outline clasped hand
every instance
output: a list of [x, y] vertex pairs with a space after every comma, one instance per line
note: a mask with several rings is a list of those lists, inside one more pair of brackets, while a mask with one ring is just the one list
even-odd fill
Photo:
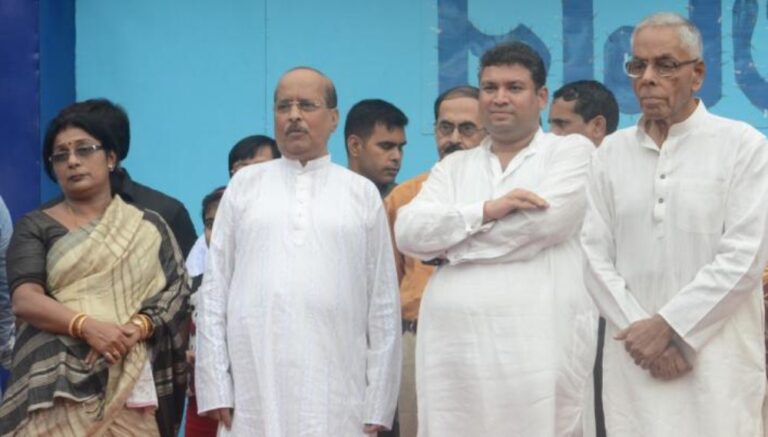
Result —
[[666, 380], [674, 379], [690, 371], [692, 367], [672, 340], [673, 330], [659, 314], [647, 319], [639, 320], [617, 334], [616, 340], [624, 341], [625, 349], [634, 360], [635, 364], [649, 371], [653, 377]]
[[137, 326], [130, 323], [119, 325], [115, 323], [101, 321], [91, 318], [87, 318], [83, 325], [82, 332], [83, 339], [91, 346], [91, 350], [86, 358], [86, 363], [91, 366], [100, 355], [104, 357], [109, 366], [113, 365], [129, 352], [132, 347], [141, 340], [141, 333]]

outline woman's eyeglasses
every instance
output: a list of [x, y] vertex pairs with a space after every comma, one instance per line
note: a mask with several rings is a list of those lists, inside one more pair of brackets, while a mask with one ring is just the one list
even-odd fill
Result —
[[79, 159], [85, 159], [89, 157], [99, 150], [104, 148], [103, 146], [98, 144], [82, 144], [74, 147], [72, 151], [68, 149], [58, 151], [49, 156], [49, 161], [53, 164], [59, 164], [66, 163], [69, 159], [72, 152]]

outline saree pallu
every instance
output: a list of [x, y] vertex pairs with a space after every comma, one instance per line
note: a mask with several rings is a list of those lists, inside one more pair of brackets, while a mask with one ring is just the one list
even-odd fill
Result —
[[[90, 368], [84, 360], [91, 348], [83, 341], [66, 336], [47, 333], [25, 323], [21, 323], [14, 352], [11, 380], [0, 410], [0, 435], [61, 434], [61, 418], [65, 420], [75, 436], [108, 434], [112, 426], [120, 426], [126, 416], [126, 403], [144, 366], [150, 363], [158, 399], [158, 409], [155, 415], [135, 416], [156, 422], [161, 435], [172, 436], [181, 417], [186, 379], [184, 355], [187, 339], [182, 327], [187, 317], [189, 287], [180, 252], [166, 225], [158, 215], [126, 204], [117, 195], [100, 220], [66, 234], [53, 244], [47, 255], [47, 294], [69, 308], [99, 320], [123, 324], [138, 312], [148, 315], [156, 327], [151, 338], [134, 346], [124, 358], [109, 368], [102, 357]], [[145, 427], [137, 423], [136, 432], [143, 435]]]

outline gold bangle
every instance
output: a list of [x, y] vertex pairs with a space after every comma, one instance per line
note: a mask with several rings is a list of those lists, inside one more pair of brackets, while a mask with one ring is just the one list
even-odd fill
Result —
[[82, 313], [77, 313], [70, 321], [68, 327], [68, 333], [70, 337], [75, 337], [76, 339], [75, 330], [75, 326], [78, 320], [86, 314]]
[[141, 339], [147, 339], [152, 335], [153, 331], [153, 324], [151, 320], [148, 315], [142, 314], [133, 315], [129, 321], [140, 329]]
[[134, 316], [128, 321], [132, 324], [138, 328], [140, 333], [140, 337], [143, 339], [146, 335], [146, 327], [143, 322], [138, 316]]
[[77, 337], [78, 338], [82, 338], [82, 331], [84, 323], [88, 317], [87, 315], [83, 314], [83, 315], [78, 321], [76, 325], [74, 330]]
[[154, 323], [153, 323], [151, 318], [145, 314], [140, 314], [139, 316], [141, 317], [144, 322], [146, 326], [147, 332], [147, 338], [152, 336], [152, 335], [154, 331]]

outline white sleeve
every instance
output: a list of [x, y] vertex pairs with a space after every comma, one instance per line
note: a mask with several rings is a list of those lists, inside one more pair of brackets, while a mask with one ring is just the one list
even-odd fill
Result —
[[235, 206], [233, 187], [229, 187], [225, 192], [219, 206], [214, 225], [203, 282], [198, 293], [199, 303], [197, 323], [195, 377], [198, 412], [203, 413], [214, 409], [234, 407], [234, 391], [227, 345], [227, 315], [229, 286], [234, 268], [234, 258], [236, 250], [236, 231], [234, 222], [238, 216]]
[[722, 324], [750, 294], [758, 292], [766, 259], [765, 235], [768, 230], [768, 142], [765, 137], [753, 130], [748, 130], [744, 133], [752, 138], [734, 141], [735, 153], [739, 153], [727, 194], [724, 229], [713, 261], [703, 267], [687, 285], [662, 307], [659, 313], [688, 345], [697, 350], [718, 331]]
[[649, 313], [642, 307], [627, 287], [625, 280], [617, 271], [615, 265], [616, 254], [615, 247], [615, 213], [611, 185], [599, 153], [595, 153], [592, 157], [591, 169], [587, 192], [588, 206], [581, 233], [581, 244], [585, 259], [585, 284], [603, 317], [621, 329], [625, 328], [633, 322], [650, 317]]
[[591, 153], [595, 146], [583, 136], [571, 136], [547, 145], [548, 149], [539, 153], [547, 153], [548, 162], [542, 171], [545, 172], [535, 193], [547, 201], [550, 206], [544, 210], [522, 210], [514, 212], [499, 220], [489, 223], [488, 229], [475, 234], [447, 251], [447, 258], [453, 264], [471, 261], [493, 260], [499, 262], [526, 260], [536, 256], [541, 250], [563, 242], [575, 236], [580, 229], [586, 207], [586, 195], [585, 190]]
[[384, 425], [391, 429], [399, 394], [402, 350], [401, 343], [401, 327], [399, 290], [387, 217], [383, 206], [377, 198], [378, 205], [372, 225], [368, 230], [367, 276], [368, 292], [368, 326], [367, 330], [368, 344], [366, 373], [368, 382], [365, 393], [365, 402], [364, 423]]
[[467, 204], [456, 204], [453, 198], [454, 182], [444, 162], [439, 162], [433, 168], [418, 195], [408, 204], [399, 209], [395, 225], [395, 237], [397, 246], [400, 251], [415, 258], [426, 260], [444, 256], [448, 249], [488, 226], [483, 226], [483, 201]]

